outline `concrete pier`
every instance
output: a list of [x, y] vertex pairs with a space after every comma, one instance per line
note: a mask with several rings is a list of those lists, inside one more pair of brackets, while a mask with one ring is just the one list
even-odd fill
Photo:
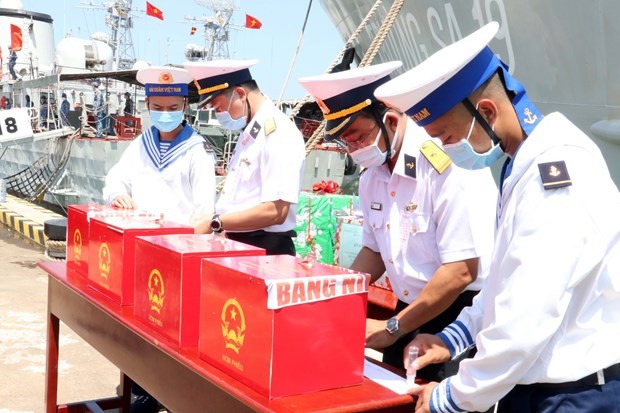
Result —
[[[37, 211], [38, 207], [32, 206], [32, 210], [28, 211], [28, 206], [16, 199], [1, 205], [3, 214], [14, 224], [15, 230], [0, 225], [0, 413], [39, 413], [44, 411], [47, 304], [47, 274], [35, 265], [45, 259], [43, 247], [34, 240], [25, 238], [21, 233], [30, 231], [30, 227], [38, 234], [39, 229], [34, 218], [41, 219], [48, 216], [44, 211]], [[120, 371], [61, 323], [60, 338], [59, 386], [58, 397], [59, 403], [66, 403], [115, 396]], [[16, 210], [7, 212], [7, 204]]]

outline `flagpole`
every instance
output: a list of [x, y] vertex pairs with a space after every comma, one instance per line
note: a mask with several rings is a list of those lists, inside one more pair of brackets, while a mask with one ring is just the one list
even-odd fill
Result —
[[291, 75], [293, 70], [303, 37], [305, 29], [311, 9], [312, 4], [312, 0], [309, 0], [309, 2], [305, 18], [299, 38], [297, 46], [296, 51], [293, 57], [293, 60], [289, 69], [288, 73], [277, 102], [278, 106], [279, 106]]

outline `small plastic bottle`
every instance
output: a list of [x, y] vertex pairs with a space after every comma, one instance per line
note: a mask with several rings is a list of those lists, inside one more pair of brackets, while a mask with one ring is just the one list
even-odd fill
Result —
[[416, 371], [412, 366], [415, 360], [418, 358], [419, 352], [418, 348], [414, 346], [410, 346], [408, 353], [408, 360], [406, 372], [407, 386], [410, 388], [417, 386], [415, 382], [416, 376]]

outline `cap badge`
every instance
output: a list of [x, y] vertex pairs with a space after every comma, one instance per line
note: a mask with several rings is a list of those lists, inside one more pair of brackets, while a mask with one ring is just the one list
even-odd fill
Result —
[[168, 83], [166, 84], [172, 83], [173, 80], [172, 75], [170, 72], [164, 72], [160, 74], [159, 79], [159, 83]]

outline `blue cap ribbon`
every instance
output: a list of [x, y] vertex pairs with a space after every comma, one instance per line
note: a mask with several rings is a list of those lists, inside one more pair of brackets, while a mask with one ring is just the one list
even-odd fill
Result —
[[418, 103], [405, 112], [419, 125], [425, 126], [436, 120], [476, 90], [494, 74], [499, 70], [501, 74], [507, 89], [515, 93], [512, 103], [524, 131], [528, 136], [543, 117], [540, 111], [530, 100], [522, 84], [508, 73], [508, 67], [496, 57], [489, 47], [485, 47], [480, 53], [459, 71]]

